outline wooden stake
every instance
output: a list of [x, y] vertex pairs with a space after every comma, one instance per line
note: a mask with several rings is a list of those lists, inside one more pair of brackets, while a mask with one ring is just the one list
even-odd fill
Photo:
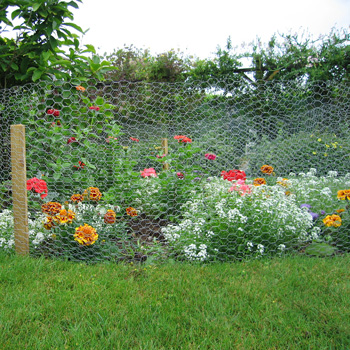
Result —
[[[163, 154], [168, 155], [168, 139], [166, 138], [162, 138], [162, 148]], [[163, 163], [163, 170], [168, 170], [169, 168], [169, 164], [167, 163]]]
[[27, 255], [29, 252], [29, 241], [28, 218], [26, 175], [26, 161], [25, 138], [25, 125], [11, 125], [11, 154], [12, 176], [12, 187], [13, 205], [14, 225], [15, 247], [16, 253], [20, 255]]

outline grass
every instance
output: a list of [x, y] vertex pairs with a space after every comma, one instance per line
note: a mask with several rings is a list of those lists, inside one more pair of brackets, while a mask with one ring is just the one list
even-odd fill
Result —
[[104, 264], [90, 265], [50, 260], [1, 255], [0, 260], [0, 349], [160, 349], [318, 349], [350, 349], [350, 256], [323, 259], [302, 257], [254, 261], [228, 264], [194, 265], [177, 263], [161, 265], [120, 265]]

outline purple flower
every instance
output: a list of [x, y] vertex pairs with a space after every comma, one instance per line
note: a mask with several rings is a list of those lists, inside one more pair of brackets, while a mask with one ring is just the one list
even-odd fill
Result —
[[317, 220], [317, 219], [319, 216], [319, 214], [315, 213], [310, 211], [309, 213], [312, 217], [313, 220]]
[[311, 208], [311, 205], [307, 204], [301, 204], [300, 207], [301, 208], [305, 207], [309, 209]]
[[192, 180], [195, 181], [200, 181], [202, 179], [200, 177], [196, 177]]
[[323, 210], [321, 210], [320, 214], [323, 215], [325, 215], [327, 213]]

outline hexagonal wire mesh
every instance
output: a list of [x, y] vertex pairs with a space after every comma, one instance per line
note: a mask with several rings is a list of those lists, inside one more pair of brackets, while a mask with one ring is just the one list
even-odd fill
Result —
[[115, 261], [174, 259], [181, 261], [224, 261], [304, 252], [317, 255], [326, 255], [349, 251], [347, 191], [350, 186], [349, 85], [332, 82], [324, 83], [262, 82], [256, 85], [226, 84], [220, 81], [181, 83], [105, 82], [75, 84], [55, 81], [32, 84], [0, 91], [1, 133], [0, 249], [13, 250], [13, 223], [11, 193], [10, 125], [21, 123], [26, 126], [26, 135], [30, 250], [32, 254], [93, 262], [102, 260]]

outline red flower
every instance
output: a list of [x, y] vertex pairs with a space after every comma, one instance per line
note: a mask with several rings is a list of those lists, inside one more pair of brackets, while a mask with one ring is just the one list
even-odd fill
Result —
[[186, 136], [182, 135], [177, 135], [173, 137], [175, 138], [174, 139], [178, 140], [178, 142], [187, 143], [191, 143], [192, 141], [191, 139]]
[[246, 180], [246, 176], [245, 172], [240, 170], [235, 169], [227, 172], [226, 171], [222, 171], [221, 174], [225, 180], [231, 181], [236, 180]]
[[67, 140], [67, 144], [73, 143], [77, 143], [78, 142], [75, 137], [71, 137]]
[[184, 178], [184, 174], [180, 172], [177, 172], [176, 174], [179, 179], [183, 179]]
[[154, 168], [146, 168], [142, 171], [141, 172], [141, 176], [145, 178], [146, 177], [157, 177], [157, 176], [156, 172]]
[[207, 158], [209, 160], [215, 160], [217, 156], [215, 154], [207, 153], [206, 155], [205, 153], [205, 158]]
[[48, 109], [46, 113], [50, 115], [51, 114], [53, 114], [55, 116], [59, 116], [60, 114], [59, 110], [53, 109]]
[[139, 142], [139, 139], [131, 137], [130, 136], [130, 140], [137, 142]]
[[88, 108], [91, 110], [94, 110], [99, 111], [100, 109], [100, 107], [96, 106], [92, 106]]
[[73, 167], [79, 170], [79, 169], [83, 169], [85, 165], [83, 162], [79, 161], [78, 164], [79, 162], [79, 166], [75, 166], [75, 164]]
[[33, 190], [37, 193], [41, 194], [41, 197], [42, 199], [46, 197], [48, 193], [47, 185], [45, 181], [34, 177], [34, 178], [27, 180], [27, 190]]

